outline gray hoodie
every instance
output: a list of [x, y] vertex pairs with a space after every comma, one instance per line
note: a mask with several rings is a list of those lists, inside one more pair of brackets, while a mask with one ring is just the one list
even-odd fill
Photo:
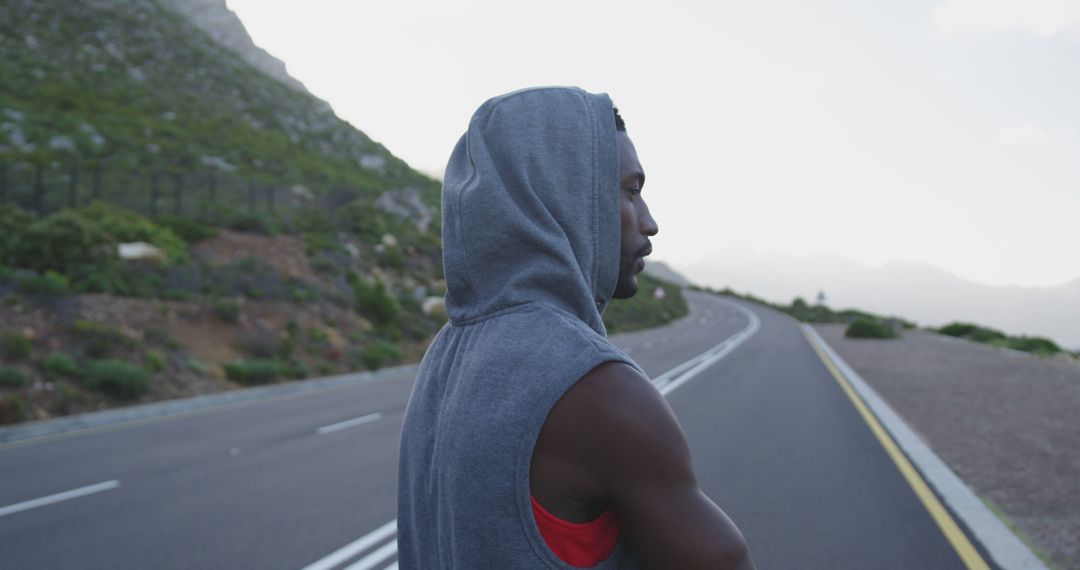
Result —
[[[407, 569], [569, 568], [548, 549], [536, 525], [530, 502], [529, 468], [533, 449], [548, 412], [566, 390], [594, 367], [611, 360], [638, 366], [608, 341], [601, 314], [611, 300], [618, 278], [620, 243], [618, 159], [612, 101], [607, 97], [572, 88], [541, 88], [515, 92], [488, 100], [478, 109], [451, 156], [445, 174], [442, 199], [444, 260], [448, 321], [425, 353], [405, 416], [400, 451], [398, 503], [399, 565]], [[637, 567], [623, 540], [600, 568]]]

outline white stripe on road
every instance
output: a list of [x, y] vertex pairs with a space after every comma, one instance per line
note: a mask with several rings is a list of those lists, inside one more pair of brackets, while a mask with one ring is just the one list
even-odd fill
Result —
[[[737, 304], [731, 303], [748, 317], [749, 323], [744, 329], [703, 353], [673, 368], [653, 380], [654, 385], [665, 396], [723, 358], [746, 340], [755, 334], [760, 327], [760, 320], [755, 313]], [[328, 570], [385, 538], [396, 531], [396, 518], [380, 528], [305, 568], [302, 570]], [[397, 540], [388, 543], [344, 570], [368, 570], [397, 552]], [[397, 570], [398, 564], [394, 563], [383, 570]], [[372, 536], [383, 531], [386, 533], [377, 537]]]
[[369, 570], [394, 555], [397, 551], [397, 541], [395, 540], [386, 544], [353, 564], [349, 565], [345, 570]]
[[119, 480], [112, 480], [75, 489], [3, 507], [0, 507], [0, 516], [4, 516], [31, 509], [113, 489], [119, 486]]
[[654, 386], [665, 396], [723, 358], [746, 340], [755, 334], [760, 327], [760, 319], [751, 311], [741, 306], [736, 304], [735, 307], [744, 312], [750, 322], [744, 329], [701, 354], [681, 364], [653, 379]]
[[[321, 559], [307, 566], [302, 570], [328, 570], [372, 546], [395, 534], [397, 529], [397, 520], [394, 519], [364, 536]], [[391, 543], [396, 550], [396, 540]]]
[[321, 427], [316, 430], [318, 435], [324, 435], [376, 421], [382, 417], [382, 413], [375, 413], [348, 420]]

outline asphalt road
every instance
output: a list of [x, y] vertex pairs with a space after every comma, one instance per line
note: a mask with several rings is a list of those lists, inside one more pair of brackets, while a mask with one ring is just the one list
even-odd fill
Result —
[[[231, 407], [37, 443], [0, 447], [0, 567], [5, 569], [282, 568], [393, 568], [393, 530], [398, 434], [412, 379], [402, 375], [381, 381], [255, 401]], [[692, 315], [666, 327], [612, 337], [655, 378], [727, 340], [731, 345], [694, 369], [690, 379], [667, 395], [687, 434], [702, 487], [744, 531], [759, 569], [931, 569], [964, 568], [957, 555], [791, 319], [767, 309], [691, 292]], [[71, 490], [76, 497], [54, 496]]]

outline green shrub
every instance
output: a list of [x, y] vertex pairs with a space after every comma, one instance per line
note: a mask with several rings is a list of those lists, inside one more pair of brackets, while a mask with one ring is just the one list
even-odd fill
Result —
[[88, 387], [119, 399], [132, 399], [144, 394], [150, 389], [150, 378], [146, 371], [139, 367], [125, 361], [117, 360], [96, 360], [89, 363], [82, 382]]
[[9, 203], [0, 204], [0, 236], [4, 236], [0, 240], [0, 265], [12, 263], [12, 256], [16, 249], [17, 243], [23, 231], [35, 221], [34, 216]]
[[160, 227], [167, 229], [188, 244], [193, 244], [215, 236], [219, 233], [217, 229], [193, 218], [183, 216], [169, 215], [162, 215], [155, 218], [154, 221]]
[[246, 385], [264, 384], [276, 381], [285, 375], [285, 368], [279, 361], [270, 359], [250, 359], [235, 361], [231, 363], [226, 363], [223, 367], [227, 378], [232, 381]]
[[0, 365], [0, 387], [11, 388], [19, 388], [25, 386], [27, 382], [26, 376], [18, 369], [11, 367]]
[[187, 361], [187, 365], [188, 369], [202, 376], [209, 376], [210, 372], [209, 368], [201, 361], [194, 357], [190, 357]]
[[[688, 306], [679, 286], [663, 281], [645, 273], [637, 275], [638, 281], [638, 293], [632, 298], [615, 300], [610, 303], [603, 315], [603, 321], [609, 334], [658, 326], [688, 314]], [[658, 299], [655, 295], [656, 290], [662, 287], [664, 291], [663, 299]]]
[[31, 340], [21, 333], [12, 331], [0, 334], [0, 355], [6, 360], [13, 362], [20, 361], [30, 354], [32, 347]]
[[73, 358], [67, 354], [62, 352], [53, 352], [46, 356], [41, 363], [46, 375], [50, 379], [55, 379], [63, 377], [73, 377], [78, 375], [79, 371], [78, 365]]
[[84, 354], [90, 358], [101, 359], [111, 355], [115, 347], [126, 347], [132, 344], [131, 340], [115, 328], [107, 324], [94, 321], [80, 319], [73, 322], [73, 329]]
[[52, 270], [48, 270], [43, 274], [39, 274], [35, 272], [27, 272], [17, 277], [17, 285], [20, 292], [29, 295], [50, 297], [63, 295], [69, 292], [70, 286], [70, 280], [65, 276]]
[[395, 344], [384, 341], [375, 341], [364, 348], [361, 354], [361, 359], [365, 367], [371, 370], [375, 370], [388, 363], [395, 363], [400, 361], [402, 356], [400, 349]]
[[215, 315], [223, 321], [230, 323], [236, 323], [239, 319], [241, 310], [240, 303], [234, 299], [214, 299], [211, 304], [211, 308]]
[[1023, 337], [1012, 337], [1007, 342], [1007, 346], [1014, 349], [1046, 356], [1050, 356], [1063, 351], [1053, 340], [1040, 337]]
[[377, 280], [373, 283], [369, 283], [363, 280], [357, 279], [352, 283], [358, 310], [361, 314], [369, 318], [377, 324], [387, 324], [393, 322], [398, 317], [399, 307], [397, 302], [388, 292], [384, 284]]
[[147, 351], [144, 357], [144, 364], [147, 370], [154, 372], [160, 372], [165, 369], [166, 364], [166, 360], [164, 356], [159, 350], [151, 350]]
[[113, 241], [121, 243], [134, 242], [146, 242], [160, 248], [170, 262], [176, 263], [187, 259], [187, 244], [168, 228], [160, 226], [149, 219], [135, 212], [116, 206], [100, 202], [96, 202], [88, 206], [77, 210], [78, 214], [88, 220], [95, 222]]
[[32, 224], [21, 233], [13, 248], [12, 258], [15, 265], [43, 273], [51, 270], [65, 275], [77, 281], [82, 280], [93, 274], [96, 280], [110, 282], [114, 280], [118, 260], [115, 241], [97, 224], [68, 209], [50, 215]]
[[883, 339], [896, 338], [897, 334], [892, 328], [879, 320], [874, 318], [860, 317], [849, 324], [845, 332], [845, 337], [850, 338], [868, 338]]
[[303, 362], [294, 359], [294, 360], [289, 361], [287, 368], [287, 373], [289, 377], [296, 379], [306, 379], [309, 375], [309, 370]]
[[0, 396], [0, 424], [9, 424], [23, 421], [28, 418], [29, 412], [28, 406], [20, 394], [9, 394], [4, 396]]
[[1000, 331], [969, 323], [954, 322], [937, 329], [937, 333], [962, 338], [966, 338], [980, 342], [988, 343], [995, 340], [1005, 341], [1008, 337]]

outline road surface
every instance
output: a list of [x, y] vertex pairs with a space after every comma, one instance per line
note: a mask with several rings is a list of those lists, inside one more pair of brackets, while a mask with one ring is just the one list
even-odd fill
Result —
[[[385, 380], [263, 400], [97, 432], [0, 447], [0, 568], [28, 569], [350, 568], [394, 568], [395, 560], [394, 526], [398, 435], [412, 379], [406, 373]], [[960, 558], [790, 317], [753, 305], [690, 291], [691, 315], [665, 327], [612, 337], [660, 383], [687, 434], [699, 480], [705, 492], [731, 516], [745, 534], [759, 569], [964, 569]]]

